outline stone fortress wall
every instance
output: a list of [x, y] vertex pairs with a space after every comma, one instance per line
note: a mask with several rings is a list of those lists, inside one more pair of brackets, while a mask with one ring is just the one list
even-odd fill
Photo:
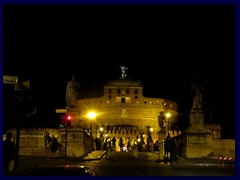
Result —
[[[172, 116], [168, 119], [170, 125], [176, 121], [177, 111], [177, 103], [173, 101], [159, 98], [149, 98], [143, 96], [143, 88], [139, 81], [127, 80], [117, 80], [113, 81], [109, 81], [104, 87], [104, 93], [102, 97], [93, 98], [85, 99], [80, 99], [78, 102], [78, 107], [77, 111], [70, 112], [75, 117], [80, 117], [72, 121], [72, 126], [81, 126], [89, 132], [92, 124], [93, 136], [98, 137], [100, 127], [104, 127], [104, 132], [112, 136], [119, 136], [135, 138], [141, 134], [141, 133], [146, 134], [148, 126], [154, 129], [150, 134], [155, 142], [158, 138], [158, 133], [159, 129], [158, 120], [158, 116], [161, 111], [165, 113], [169, 112]], [[98, 114], [94, 120], [90, 120], [86, 115], [89, 111], [93, 111]]]

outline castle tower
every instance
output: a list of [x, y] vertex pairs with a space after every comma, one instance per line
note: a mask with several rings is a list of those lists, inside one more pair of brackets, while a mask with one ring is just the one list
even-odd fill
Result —
[[[103, 95], [100, 97], [81, 99], [78, 100], [78, 107], [73, 110], [76, 116], [72, 122], [72, 126], [82, 126], [90, 135], [91, 129], [92, 131], [93, 139], [102, 135], [112, 138], [113, 137], [122, 137], [125, 139], [131, 138], [134, 139], [138, 138], [142, 135], [147, 135], [147, 128], [151, 127], [151, 135], [154, 142], [158, 139], [158, 130], [159, 132], [158, 118], [159, 112], [163, 111], [165, 113], [171, 113], [170, 125], [176, 121], [177, 111], [177, 103], [173, 101], [161, 98], [143, 97], [143, 87], [140, 81], [136, 80], [132, 80], [128, 79], [126, 75], [126, 71], [124, 71], [121, 79], [115, 80], [108, 80], [104, 86]], [[90, 120], [86, 115], [91, 111], [95, 112], [97, 115], [94, 119]], [[67, 111], [71, 112], [71, 108]], [[100, 128], [102, 129], [100, 132]]]

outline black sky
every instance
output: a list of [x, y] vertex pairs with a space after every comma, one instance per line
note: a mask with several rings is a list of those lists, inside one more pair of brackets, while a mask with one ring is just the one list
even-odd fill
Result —
[[190, 87], [193, 79], [197, 76], [204, 88], [204, 106], [206, 114], [206, 122], [209, 122], [208, 112], [212, 109], [212, 119], [214, 123], [221, 123], [225, 136], [234, 136], [235, 112], [235, 56], [235, 22], [233, 5], [214, 5], [4, 5], [4, 75], [18, 75], [21, 81], [30, 80], [31, 87], [38, 111], [43, 116], [47, 114], [54, 114], [56, 108], [65, 108], [65, 93], [66, 85], [72, 74], [76, 76], [81, 86], [81, 97], [93, 97], [101, 95], [103, 84], [109, 79], [117, 79], [121, 74], [119, 66], [124, 65], [128, 66], [127, 76], [141, 81], [144, 88], [144, 96], [149, 97], [166, 98], [176, 101], [179, 106], [179, 111], [186, 113], [190, 112], [191, 100]]

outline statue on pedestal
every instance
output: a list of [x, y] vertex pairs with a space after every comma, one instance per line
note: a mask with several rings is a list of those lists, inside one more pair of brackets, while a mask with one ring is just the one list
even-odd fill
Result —
[[120, 66], [120, 67], [122, 71], [122, 79], [126, 79], [127, 73], [126, 75], [126, 71], [128, 68], [124, 66]]
[[79, 83], [77, 83], [79, 82], [75, 80], [75, 76], [72, 76], [72, 80], [70, 81], [68, 81], [66, 91], [66, 98], [67, 106], [76, 107], [77, 105], [77, 101], [79, 97], [78, 91], [80, 87]]
[[159, 132], [162, 130], [162, 132], [165, 132], [166, 123], [165, 118], [163, 111], [162, 110], [159, 114], [158, 118]]
[[196, 77], [192, 85], [191, 86], [191, 93], [193, 97], [193, 101], [192, 110], [202, 110], [202, 105], [203, 95], [202, 93], [203, 89], [202, 87], [197, 80], [197, 79]]
[[166, 137], [166, 129], [165, 131], [166, 123], [164, 113], [162, 110], [159, 114], [158, 119], [159, 130], [158, 133], [158, 158], [157, 162], [162, 162], [164, 159], [163, 154], [164, 150], [163, 145], [163, 141]]

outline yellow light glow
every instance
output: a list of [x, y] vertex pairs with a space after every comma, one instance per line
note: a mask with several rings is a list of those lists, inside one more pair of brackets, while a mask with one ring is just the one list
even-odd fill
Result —
[[103, 129], [104, 128], [100, 127], [100, 131], [103, 131]]
[[94, 112], [90, 112], [86, 115], [91, 119], [92, 119], [96, 117], [96, 113]]
[[166, 117], [169, 118], [171, 115], [171, 113], [166, 113]]
[[150, 128], [151, 133], [153, 130], [153, 128]]

